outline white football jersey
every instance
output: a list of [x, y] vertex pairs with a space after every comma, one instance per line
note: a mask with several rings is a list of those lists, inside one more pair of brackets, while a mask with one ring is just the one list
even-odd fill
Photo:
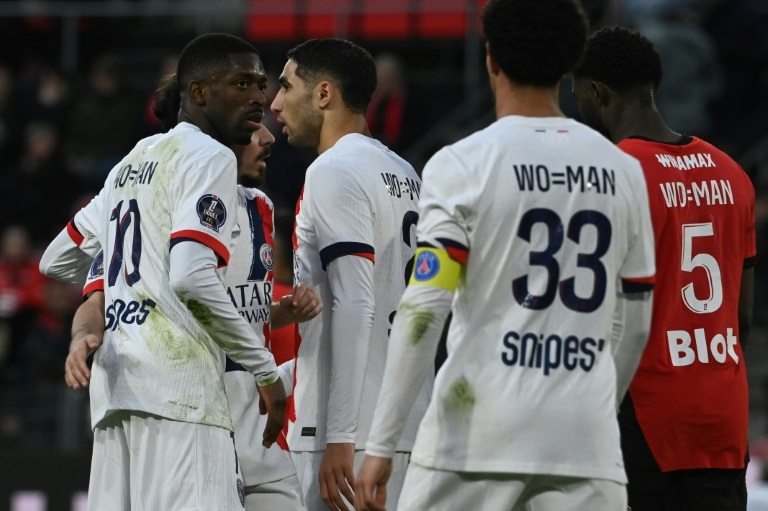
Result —
[[[233, 305], [246, 320], [265, 346], [269, 346], [270, 334], [270, 305], [273, 300], [274, 226], [272, 201], [262, 192], [255, 189], [238, 186], [237, 203], [237, 219], [242, 233], [224, 272], [223, 281]], [[246, 486], [253, 486], [283, 479], [296, 473], [290, 454], [275, 444], [267, 450], [260, 444], [268, 416], [259, 413], [259, 396], [253, 376], [240, 365], [227, 357], [224, 379], [226, 393], [234, 429], [237, 454]], [[104, 288], [103, 252], [99, 252], [91, 266], [84, 289], [83, 295]]]
[[[70, 233], [83, 250], [95, 237], [104, 248], [104, 279], [106, 326], [103, 346], [95, 354], [90, 388], [92, 423], [95, 427], [103, 417], [115, 410], [139, 410], [175, 420], [200, 423], [232, 429], [223, 383], [225, 358], [219, 344], [240, 348], [242, 344], [223, 321], [203, 304], [176, 296], [169, 281], [170, 248], [176, 243], [191, 240], [204, 244], [216, 253], [222, 267], [227, 264], [238, 233], [236, 211], [236, 158], [230, 150], [188, 123], [181, 123], [168, 133], [143, 140], [112, 170], [99, 196], [76, 217]], [[275, 371], [274, 361], [266, 350], [248, 351], [248, 365], [261, 374]], [[216, 342], [202, 325], [222, 332]]]
[[[448, 336], [448, 357], [435, 382], [434, 396], [419, 430], [411, 460], [423, 466], [456, 471], [538, 473], [625, 481], [616, 414], [616, 376], [611, 347], [611, 325], [620, 283], [627, 290], [650, 289], [655, 271], [652, 229], [645, 180], [639, 163], [594, 131], [570, 119], [507, 116], [483, 130], [439, 151], [425, 166], [417, 232], [419, 243], [439, 244], [467, 258], [453, 302], [453, 317]], [[432, 272], [428, 264], [416, 271]]]
[[[416, 211], [421, 185], [419, 177], [408, 163], [374, 139], [358, 134], [350, 134], [343, 137], [330, 149], [319, 156], [307, 170], [304, 189], [298, 203], [294, 239], [294, 277], [297, 282], [306, 282], [317, 289], [325, 306], [319, 316], [299, 326], [299, 344], [295, 370], [295, 387], [293, 395], [296, 417], [289, 424], [288, 443], [292, 451], [317, 451], [326, 449], [327, 414], [331, 367], [330, 336], [333, 305], [326, 268], [336, 258], [348, 255], [365, 257], [374, 261], [375, 308], [367, 366], [357, 424], [355, 444], [357, 449], [364, 449], [383, 376], [390, 328], [398, 302], [405, 288], [407, 268], [416, 249], [415, 228], [418, 217]], [[431, 378], [423, 387], [398, 446], [398, 451], [410, 451], [418, 425], [428, 402], [431, 386]]]
[[[238, 218], [241, 234], [223, 278], [229, 296], [240, 315], [246, 319], [265, 346], [270, 347], [270, 305], [273, 300], [274, 233], [273, 204], [267, 196], [259, 190], [238, 186]], [[268, 449], [262, 446], [262, 436], [268, 417], [259, 413], [259, 394], [252, 375], [228, 357], [224, 379], [226, 392], [234, 427], [238, 458], [241, 465], [246, 486], [253, 486], [283, 479], [296, 473], [290, 454], [276, 444]]]

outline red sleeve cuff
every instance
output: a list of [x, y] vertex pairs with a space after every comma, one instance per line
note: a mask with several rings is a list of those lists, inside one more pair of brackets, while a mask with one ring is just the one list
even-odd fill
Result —
[[90, 294], [96, 291], [104, 291], [104, 279], [100, 277], [100, 279], [92, 281], [85, 286], [83, 290], [83, 294], [82, 295], [84, 300], [87, 299]]
[[228, 265], [230, 254], [227, 248], [219, 240], [212, 236], [203, 232], [194, 230], [182, 230], [171, 234], [171, 240], [170, 244], [171, 248], [176, 244], [183, 241], [195, 241], [204, 245], [212, 249], [219, 259], [218, 267], [220, 268]]
[[84, 240], [84, 236], [78, 231], [74, 223], [74, 219], [69, 221], [66, 227], [67, 232], [69, 236], [75, 244], [79, 247]]

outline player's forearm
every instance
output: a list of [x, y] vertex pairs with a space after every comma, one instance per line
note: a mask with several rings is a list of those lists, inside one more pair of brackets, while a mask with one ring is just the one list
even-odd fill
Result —
[[246, 321], [240, 316], [228, 297], [216, 272], [216, 255], [209, 248], [195, 242], [183, 242], [174, 246], [170, 255], [170, 281], [175, 293], [210, 336], [226, 353], [232, 359], [243, 366], [256, 377], [258, 385], [263, 386], [274, 383], [278, 377], [276, 364], [272, 355], [256, 336]]
[[619, 334], [618, 338], [613, 338], [614, 346], [613, 354], [617, 377], [616, 385], [617, 389], [616, 399], [617, 410], [630, 384], [640, 362], [647, 342], [651, 324], [652, 306], [652, 292], [619, 295], [617, 307], [623, 310], [623, 328], [616, 329], [617, 318], [614, 319], [614, 335]]
[[40, 272], [44, 275], [64, 282], [82, 285], [86, 278], [89, 267], [94, 257], [85, 253], [72, 239], [65, 228], [48, 246], [42, 256], [39, 265]]
[[371, 431], [366, 446], [366, 454], [388, 458], [392, 456], [412, 408], [429, 373], [434, 370], [434, 358], [438, 342], [452, 303], [453, 293], [444, 289], [428, 286], [410, 286], [406, 290], [400, 302], [391, 333], [383, 382], [377, 402]]
[[355, 443], [356, 432], [363, 388], [368, 364], [368, 357], [375, 305], [372, 263], [368, 260], [357, 256], [345, 256], [333, 262], [328, 268], [328, 275], [334, 300], [331, 316], [331, 371], [328, 406], [326, 439], [330, 443]]
[[73, 318], [72, 325], [72, 342], [76, 342], [79, 339], [87, 335], [93, 335], [101, 339], [103, 335], [105, 327], [105, 320], [104, 316], [105, 302], [104, 294], [101, 290], [92, 294], [77, 310]]

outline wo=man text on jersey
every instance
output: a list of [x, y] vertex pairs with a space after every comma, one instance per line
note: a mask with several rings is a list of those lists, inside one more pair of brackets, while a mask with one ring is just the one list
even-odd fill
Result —
[[551, 190], [561, 190], [565, 188], [569, 192], [605, 194], [615, 195], [615, 170], [591, 166], [587, 167], [566, 165], [565, 170], [556, 171], [550, 170], [547, 166], [540, 164], [522, 164], [513, 166], [518, 186], [520, 191], [532, 191], [547, 192]]
[[135, 167], [128, 163], [119, 170], [114, 179], [114, 189], [125, 186], [126, 184], [130, 183], [134, 185], [139, 184], [149, 184], [153, 177], [158, 164], [156, 161], [150, 161], [146, 162], [141, 162]]

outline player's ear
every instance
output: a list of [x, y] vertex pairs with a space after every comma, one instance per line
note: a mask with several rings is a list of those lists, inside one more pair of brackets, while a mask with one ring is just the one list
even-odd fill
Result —
[[491, 51], [489, 43], [486, 43], [486, 66], [489, 73], [494, 76], [499, 74], [500, 68], [497, 61], [493, 55]]
[[315, 93], [319, 108], [323, 109], [327, 108], [338, 92], [338, 91], [330, 82], [326, 81], [322, 81], [316, 86]]
[[189, 97], [199, 106], [205, 106], [207, 99], [207, 90], [202, 82], [193, 80], [194, 81], [190, 81], [188, 88]]
[[589, 85], [590, 94], [595, 103], [599, 107], [607, 107], [610, 103], [610, 96], [612, 95], [613, 91], [603, 83], [595, 81], [591, 81]]

